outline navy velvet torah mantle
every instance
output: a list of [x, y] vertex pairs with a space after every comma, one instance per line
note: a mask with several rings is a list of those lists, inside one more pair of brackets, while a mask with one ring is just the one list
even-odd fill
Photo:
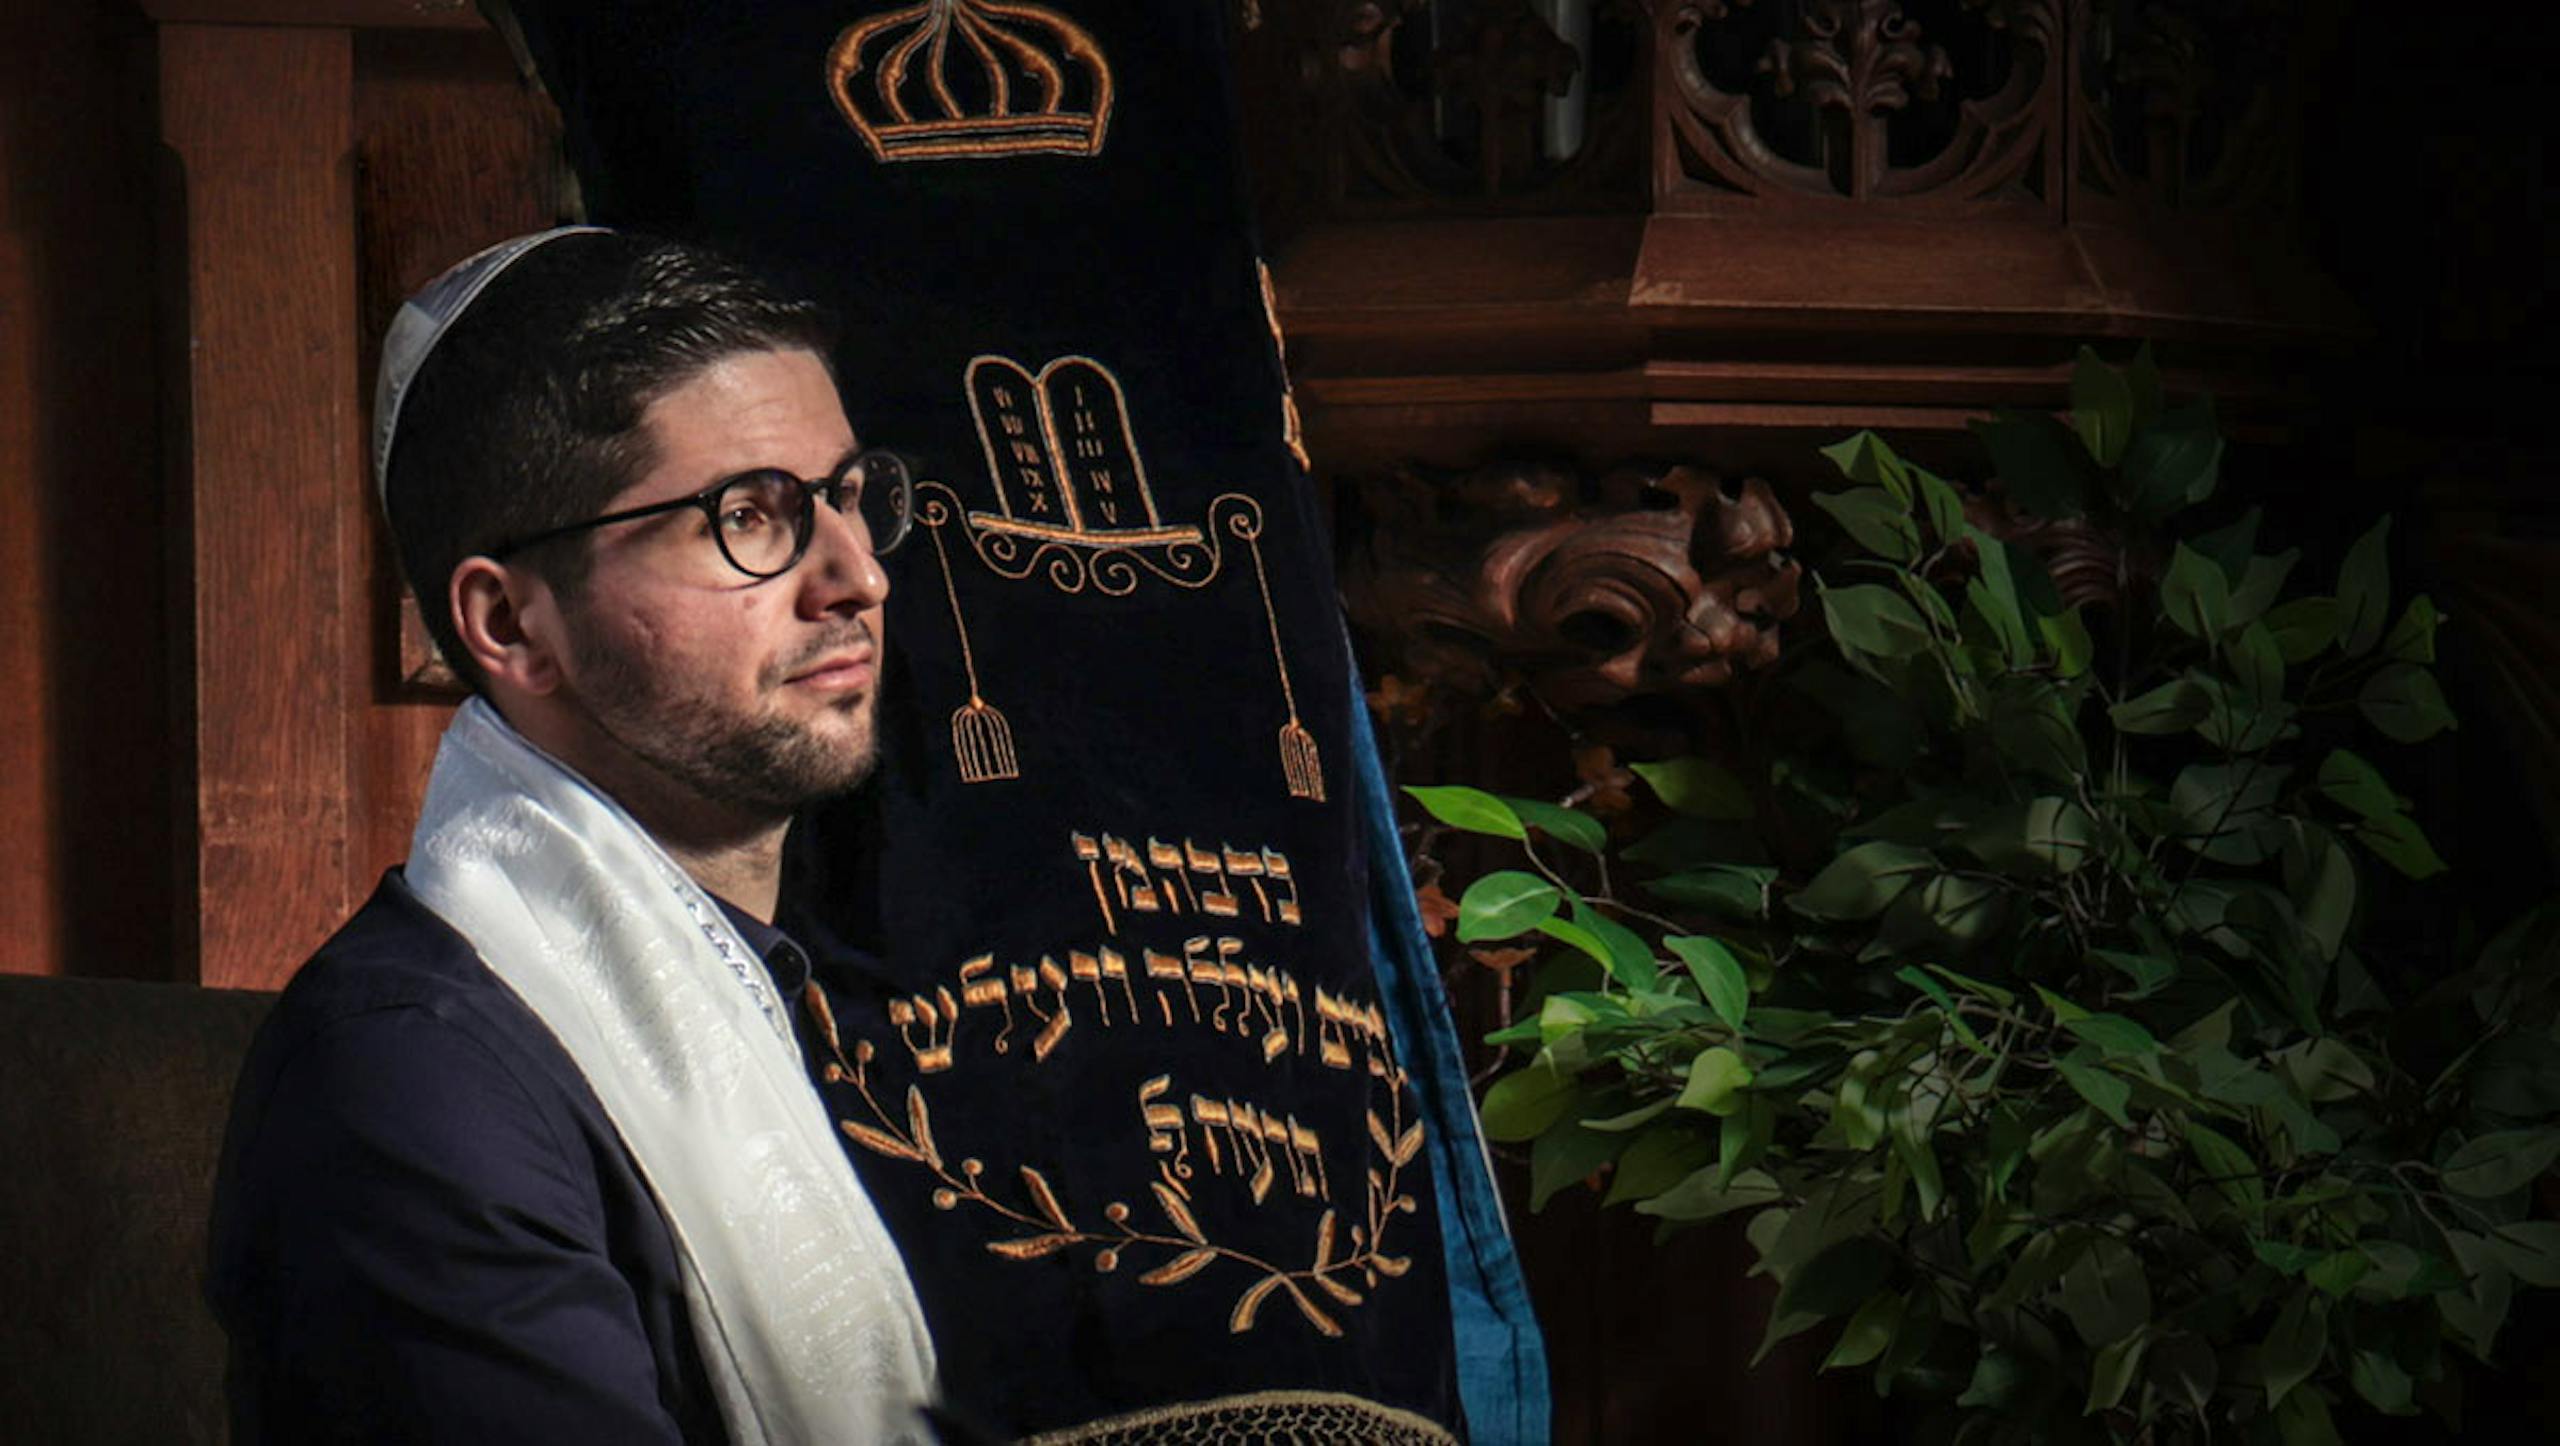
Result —
[[1461, 1435], [1439, 1218], [1416, 1093], [1379, 1007], [1350, 740], [1358, 699], [1239, 182], [1221, 0], [937, 0], [896, 8], [865, 0], [517, 0], [515, 17], [564, 118], [592, 220], [710, 240], [826, 298], [849, 323], [836, 365], [857, 434], [920, 461], [917, 529], [891, 570], [881, 781], [861, 800], [796, 831], [784, 922], [818, 950], [839, 1053], [823, 1087], [861, 1176], [908, 1255], [954, 1408], [1000, 1432], [1072, 1440], [1449, 1440]]

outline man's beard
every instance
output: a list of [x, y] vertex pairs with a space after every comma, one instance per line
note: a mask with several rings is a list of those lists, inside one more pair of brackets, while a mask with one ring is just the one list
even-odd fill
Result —
[[[782, 814], [851, 791], [868, 777], [876, 763], [876, 663], [873, 688], [829, 704], [829, 711], [859, 716], [866, 724], [848, 741], [820, 732], [809, 723], [774, 715], [738, 716], [710, 699], [684, 692], [662, 667], [597, 642], [591, 630], [577, 630], [576, 657], [591, 718], [624, 750], [707, 800]], [[791, 674], [832, 653], [872, 640], [869, 625], [857, 619], [766, 667], [757, 678], [758, 696], [771, 696]]]

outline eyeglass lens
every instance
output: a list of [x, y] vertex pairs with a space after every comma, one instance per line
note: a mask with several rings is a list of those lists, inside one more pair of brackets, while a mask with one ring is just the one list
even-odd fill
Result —
[[[725, 557], [739, 570], [762, 578], [790, 569], [807, 547], [804, 529], [814, 524], [814, 502], [809, 484], [782, 470], [761, 470], [733, 478], [716, 498], [714, 534]], [[904, 462], [891, 453], [877, 452], [863, 454], [831, 490], [842, 515], [860, 524], [874, 555], [887, 554], [903, 540], [911, 517], [911, 483]]]

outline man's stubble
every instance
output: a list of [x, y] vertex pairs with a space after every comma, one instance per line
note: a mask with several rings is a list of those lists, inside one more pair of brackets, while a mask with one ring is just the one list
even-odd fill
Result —
[[[743, 717], [719, 700], [690, 690], [661, 664], [605, 641], [596, 628], [574, 627], [573, 651], [590, 717], [624, 751], [706, 800], [784, 814], [858, 788], [877, 764], [877, 665], [870, 689], [829, 703], [828, 710], [856, 716], [850, 738], [835, 735], [768, 709]], [[776, 698], [789, 676], [828, 654], [875, 641], [868, 621], [853, 618], [761, 669], [756, 681], [758, 698]]]

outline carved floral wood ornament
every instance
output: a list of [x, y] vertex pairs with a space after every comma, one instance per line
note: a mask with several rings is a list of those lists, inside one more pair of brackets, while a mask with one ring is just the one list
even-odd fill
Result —
[[[1309, 121], [1270, 143], [1311, 188], [1314, 213], [1412, 212], [1419, 201], [1518, 212], [1627, 208], [1718, 215], [1881, 206], [1905, 214], [2044, 221], [2090, 209], [2111, 215], [2283, 209], [2301, 139], [2302, 74], [2321, 27], [2298, 0], [2236, 6], [2196, 0], [2096, 5], [2083, 0], [1584, 0], [1561, 11], [1514, 0], [1328, 0], [1276, 12], [1275, 33], [1255, 41], [1288, 57], [1274, 68]], [[1579, 86], [1572, 131], [1559, 134], [1550, 102]], [[1555, 26], [1566, 11], [1587, 20], [1588, 36], [1568, 41]]]
[[[1928, 196], [1956, 202], [2034, 200], [2043, 189], [2041, 169], [2059, 105], [2062, 0], [1963, 0], [1956, 6], [1915, 7], [1947, 12], [1954, 36], [1938, 36], [1896, 0], [1814, 0], [1753, 16], [1754, 0], [1690, 0], [1666, 8], [1669, 99], [1662, 111], [1676, 141], [1664, 164], [1677, 166], [1667, 190], [1749, 198], [1774, 194], [1866, 200]], [[1971, 94], [1944, 41], [1969, 40], [1968, 52], [1986, 56]], [[1752, 39], [1762, 44], [1747, 70], [1735, 62]], [[1764, 128], [1774, 119], [1804, 122], [1773, 134]]]
[[1778, 626], [1799, 607], [1800, 566], [1785, 550], [1793, 539], [1793, 524], [1762, 480], [1728, 483], [1685, 465], [1654, 477], [1624, 470], [1601, 478], [1584, 506], [1579, 480], [1555, 468], [1507, 463], [1441, 483], [1408, 473], [1363, 494], [1379, 525], [1345, 569], [1346, 600], [1355, 622], [1387, 643], [1401, 669], [1464, 691], [1492, 691], [1504, 672], [1520, 672], [1543, 701], [1563, 711], [1603, 706], [1640, 693], [1685, 693], [1724, 685], [1738, 669], [1766, 667], [1779, 656]]

